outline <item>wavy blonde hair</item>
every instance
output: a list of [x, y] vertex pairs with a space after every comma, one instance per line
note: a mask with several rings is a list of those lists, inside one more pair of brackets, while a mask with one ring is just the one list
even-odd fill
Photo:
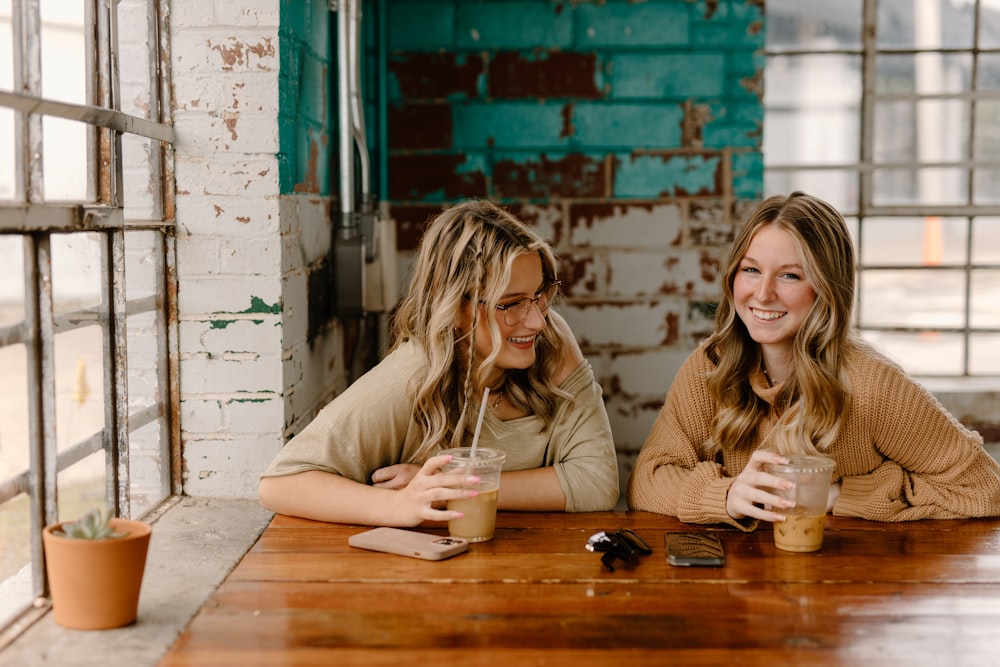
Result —
[[751, 339], [734, 306], [733, 282], [740, 263], [756, 233], [765, 225], [775, 225], [791, 234], [799, 251], [807, 281], [815, 291], [816, 298], [794, 339], [792, 366], [774, 406], [781, 413], [773, 431], [773, 449], [786, 454], [804, 450], [814, 454], [826, 449], [836, 439], [851, 401], [844, 363], [844, 349], [854, 337], [851, 331], [851, 315], [854, 301], [856, 272], [855, 252], [846, 223], [838, 211], [820, 199], [798, 191], [786, 196], [774, 196], [762, 202], [740, 229], [729, 254], [722, 284], [723, 295], [715, 316], [715, 331], [706, 344], [706, 353], [715, 366], [708, 379], [708, 388], [719, 407], [713, 423], [714, 446], [729, 450], [749, 445], [769, 406], [752, 391], [748, 376], [763, 364], [760, 346]]
[[[556, 259], [549, 245], [532, 230], [508, 212], [486, 200], [461, 201], [435, 218], [423, 235], [406, 296], [397, 311], [393, 324], [394, 347], [409, 340], [418, 347], [426, 361], [426, 371], [415, 388], [414, 420], [421, 442], [412, 459], [419, 462], [437, 448], [463, 446], [481, 400], [477, 388], [483, 387], [493, 372], [502, 341], [496, 318], [496, 306], [510, 280], [513, 261], [519, 256], [534, 253], [540, 258], [545, 286], [557, 280]], [[555, 327], [545, 326], [536, 339], [536, 362], [528, 369], [506, 369], [502, 383], [494, 391], [502, 389], [508, 402], [547, 421], [554, 413], [557, 398], [568, 396], [553, 383], [553, 377], [561, 365], [565, 343]], [[493, 345], [493, 353], [481, 359], [476, 356], [474, 331], [482, 322], [488, 327]], [[467, 332], [457, 330], [464, 313], [471, 318]]]

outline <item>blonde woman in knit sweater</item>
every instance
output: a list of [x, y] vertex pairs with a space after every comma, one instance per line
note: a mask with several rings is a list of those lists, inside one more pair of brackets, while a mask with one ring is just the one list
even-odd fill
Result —
[[444, 508], [444, 501], [476, 493], [456, 488], [465, 477], [439, 471], [449, 458], [440, 450], [470, 444], [486, 387], [490, 389], [478, 444], [506, 452], [497, 506], [502, 510], [591, 511], [612, 509], [619, 497], [616, 455], [601, 390], [567, 323], [552, 307], [559, 285], [553, 251], [537, 234], [506, 211], [486, 201], [465, 201], [450, 207], [430, 224], [422, 239], [408, 291], [394, 318], [394, 348], [379, 364], [348, 387], [278, 453], [259, 483], [261, 504], [274, 511], [323, 521], [413, 527], [424, 521], [445, 521], [462, 515]]
[[631, 508], [673, 515], [688, 523], [725, 523], [749, 531], [760, 521], [783, 521], [788, 504], [772, 492], [788, 483], [765, 472], [765, 465], [798, 451], [823, 454], [837, 462], [827, 504], [833, 514], [885, 521], [1000, 516], [1000, 467], [983, 448], [982, 437], [959, 424], [925, 389], [850, 331], [855, 287], [855, 255], [849, 232], [841, 215], [826, 202], [800, 192], [765, 200], [740, 229], [729, 256], [713, 334], [682, 365], [634, 467], [626, 493]]

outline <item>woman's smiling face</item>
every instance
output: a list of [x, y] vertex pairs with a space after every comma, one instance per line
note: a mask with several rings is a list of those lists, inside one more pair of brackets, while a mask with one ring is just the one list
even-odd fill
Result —
[[[533, 304], [528, 308], [523, 321], [517, 324], [506, 325], [503, 311], [496, 311], [496, 318], [501, 340], [501, 348], [495, 362], [496, 369], [524, 369], [534, 365], [536, 358], [535, 342], [537, 334], [545, 328], [547, 321], [544, 314]], [[532, 252], [518, 256], [512, 261], [510, 279], [498, 302], [502, 306], [519, 300], [533, 298], [545, 285], [541, 259], [537, 254]], [[480, 317], [475, 333], [475, 343], [476, 353], [479, 358], [486, 358], [493, 350], [493, 345], [485, 318]]]
[[807, 279], [797, 246], [792, 235], [777, 225], [769, 224], [760, 228], [754, 235], [745, 254], [740, 261], [733, 283], [734, 307], [752, 339], [760, 345], [789, 350], [793, 340], [816, 299], [815, 291]]

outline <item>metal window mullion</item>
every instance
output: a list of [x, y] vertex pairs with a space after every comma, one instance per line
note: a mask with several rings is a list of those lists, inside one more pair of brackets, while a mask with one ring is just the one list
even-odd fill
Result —
[[[117, 24], [115, 4], [112, 0], [98, 0], [96, 16], [97, 32], [96, 55], [96, 105], [109, 110], [120, 111], [117, 53]], [[98, 201], [116, 207], [122, 207], [122, 189], [123, 177], [121, 159], [121, 135], [119, 131], [103, 128], [99, 133], [98, 160], [94, 170], [100, 172], [98, 187]]]
[[[154, 325], [157, 343], [156, 358], [156, 377], [157, 389], [155, 399], [160, 409], [161, 418], [158, 425], [158, 448], [162, 463], [159, 470], [161, 487], [167, 494], [172, 494], [175, 490], [171, 487], [173, 451], [172, 426], [178, 423], [176, 416], [180, 406], [174, 402], [179, 393], [172, 390], [171, 383], [172, 372], [170, 361], [173, 357], [171, 353], [172, 345], [176, 345], [176, 337], [170, 327], [172, 322], [176, 322], [176, 317], [170, 317], [170, 309], [173, 303], [169, 298], [162, 297], [157, 299], [158, 305], [154, 314]], [[157, 231], [154, 235], [154, 249], [153, 254], [155, 258], [154, 281], [160, 295], [169, 295], [171, 291], [168, 287], [168, 253], [171, 253], [167, 235]]]
[[[170, 23], [170, 3], [166, 0], [155, 2], [157, 22], [156, 22], [155, 42], [159, 47], [156, 53], [158, 81], [158, 115], [155, 119], [166, 126], [172, 123], [171, 111], [173, 104], [170, 60], [171, 46], [170, 35], [168, 27]], [[161, 214], [164, 220], [173, 222], [175, 218], [175, 200], [173, 150], [173, 132], [168, 139], [160, 142], [159, 147], [161, 174], [160, 188], [162, 200], [161, 207]]]
[[47, 581], [44, 575], [44, 555], [42, 541], [42, 528], [58, 520], [56, 395], [51, 251], [49, 235], [24, 235], [25, 322], [27, 361], [28, 418], [29, 426], [29, 496], [31, 520], [32, 570], [33, 591], [36, 596], [47, 596]]
[[128, 434], [127, 349], [124, 230], [112, 230], [105, 233], [101, 249], [102, 274], [105, 278], [102, 288], [101, 321], [104, 365], [103, 369], [105, 393], [105, 421], [106, 489], [107, 501], [117, 516], [130, 517], [129, 486], [130, 479], [129, 466]]
[[[41, 96], [41, 31], [40, 0], [24, 0], [13, 3], [12, 22], [14, 91], [26, 95]], [[42, 154], [42, 117], [34, 114], [20, 111], [15, 114], [15, 139], [18, 157], [15, 161], [15, 193], [18, 201], [39, 202], [44, 201], [44, 186]]]

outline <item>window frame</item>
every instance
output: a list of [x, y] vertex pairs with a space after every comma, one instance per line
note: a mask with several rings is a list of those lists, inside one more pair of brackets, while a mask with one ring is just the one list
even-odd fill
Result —
[[[856, 241], [859, 253], [857, 299], [854, 315], [856, 326], [860, 333], [956, 334], [961, 337], [961, 372], [941, 374], [950, 377], [985, 376], [971, 371], [970, 342], [973, 334], [999, 335], [1000, 327], [972, 326], [972, 286], [974, 271], [1000, 270], [1000, 263], [974, 262], [972, 250], [975, 244], [976, 218], [1000, 216], [1000, 204], [975, 204], [974, 194], [976, 169], [1000, 169], [1000, 161], [975, 155], [975, 125], [976, 103], [981, 100], [1000, 100], [1000, 91], [979, 90], [977, 78], [978, 64], [983, 54], [1000, 54], [1000, 47], [979, 48], [982, 0], [975, 0], [974, 11], [973, 39], [968, 48], [944, 47], [931, 48], [916, 46], [906, 48], [879, 46], [877, 42], [879, 0], [862, 0], [862, 18], [857, 46], [817, 48], [765, 46], [765, 78], [769, 66], [775, 59], [822, 55], [853, 56], [861, 59], [860, 123], [857, 161], [850, 163], [811, 163], [779, 164], [764, 157], [765, 179], [767, 174], [834, 171], [852, 173], [856, 182], [855, 199], [845, 204], [842, 211], [849, 220], [856, 220]], [[900, 101], [913, 104], [927, 100], [959, 100], [966, 105], [968, 135], [962, 159], [911, 163], [880, 162], [876, 158], [876, 104], [885, 102]], [[862, 305], [867, 297], [862, 278], [877, 272], [916, 270], [932, 271], [961, 271], [964, 278], [962, 320], [959, 326], [882, 325], [864, 321]], [[903, 218], [905, 217], [962, 218], [967, 231], [964, 261], [929, 264], [905, 263], [863, 263], [863, 231], [868, 218]], [[922, 93], [918, 91], [886, 92], [876, 90], [878, 56], [914, 55], [922, 53], [969, 54], [972, 59], [971, 80], [967, 91]], [[960, 204], [880, 204], [875, 201], [875, 178], [881, 169], [896, 167], [945, 167], [961, 169], [966, 177], [964, 202]], [[795, 110], [782, 109], [786, 115]], [[765, 115], [769, 109], [765, 98]]]
[[[163, 459], [158, 470], [166, 494], [141, 514], [148, 515], [180, 492], [177, 358], [177, 321], [174, 228], [173, 128], [170, 121], [168, 1], [146, 2], [148, 67], [136, 74], [148, 93], [146, 118], [121, 111], [118, 27], [117, 12], [124, 3], [85, 0], [83, 22], [86, 82], [85, 105], [42, 98], [41, 35], [43, 25], [40, 0], [12, 0], [13, 90], [0, 90], [0, 107], [14, 111], [14, 199], [0, 201], [0, 234], [23, 238], [24, 276], [24, 319], [19, 323], [0, 327], [0, 346], [25, 345], [29, 414], [29, 469], [0, 482], [0, 506], [26, 493], [29, 499], [33, 604], [11, 619], [6, 629], [0, 627], [0, 648], [49, 606], [41, 535], [43, 527], [58, 521], [58, 473], [95, 452], [105, 451], [106, 505], [118, 516], [134, 518], [130, 483], [129, 448], [130, 434], [156, 421]], [[102, 351], [103, 429], [57, 452], [56, 424], [55, 343], [56, 335], [94, 324], [101, 328]], [[97, 236], [100, 247], [101, 301], [99, 305], [54, 314], [51, 243], [52, 235], [83, 232]], [[48, 202], [44, 197], [43, 118], [47, 117], [80, 122], [86, 125], [87, 194], [83, 202]], [[150, 406], [130, 411], [127, 367], [128, 317], [151, 312], [156, 336], [156, 397]], [[151, 219], [129, 219], [125, 209], [126, 192], [122, 136], [134, 136], [152, 140], [146, 164], [150, 183], [156, 183], [148, 212]], [[151, 232], [154, 294], [133, 298], [126, 296], [126, 233]]]

